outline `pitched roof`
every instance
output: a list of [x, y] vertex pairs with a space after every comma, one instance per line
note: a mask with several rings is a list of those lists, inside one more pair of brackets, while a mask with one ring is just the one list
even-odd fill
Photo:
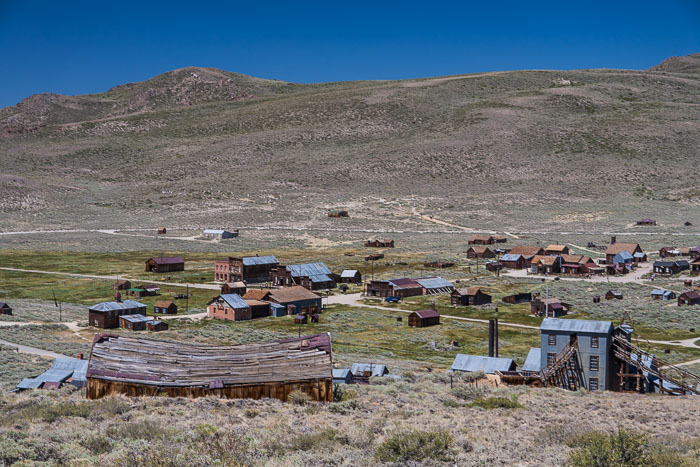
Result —
[[0, 302], [0, 309], [7, 307], [9, 308], [10, 307], [7, 303], [3, 302]]
[[700, 293], [694, 290], [690, 290], [692, 291], [683, 292], [685, 293], [681, 294], [690, 299], [696, 299], [700, 298]]
[[452, 283], [441, 277], [437, 276], [438, 277], [432, 277], [420, 278], [414, 280], [425, 289], [452, 289], [453, 287]]
[[583, 255], [567, 254], [562, 254], [561, 257], [564, 263], [580, 263], [585, 259]]
[[81, 383], [87, 381], [85, 376], [88, 366], [88, 360], [82, 360], [74, 358], [66, 357], [55, 359], [50, 369], [35, 378], [25, 378], [17, 387], [20, 389], [35, 389], [39, 387], [44, 383], [49, 382], [63, 382], [70, 378]]
[[230, 288], [245, 288], [247, 287], [245, 282], [241, 281], [237, 281], [233, 282], [226, 282], [225, 284]]
[[651, 293], [652, 297], [654, 295], [664, 295], [671, 294], [672, 292], [667, 290], [661, 289], [653, 289]]
[[329, 268], [323, 262], [318, 262], [316, 263], [310, 263], [291, 265], [286, 265], [286, 270], [290, 272], [293, 277], [309, 277], [312, 282], [328, 282], [332, 280], [330, 276], [332, 274]]
[[107, 311], [126, 310], [131, 309], [146, 308], [146, 305], [136, 301], [132, 300], [126, 300], [122, 302], [105, 302], [99, 303], [88, 308], [89, 311]]
[[530, 348], [529, 352], [525, 361], [521, 369], [522, 371], [537, 372], [542, 371], [541, 356], [541, 348]]
[[145, 316], [141, 314], [132, 314], [130, 315], [124, 315], [120, 316], [120, 318], [133, 323], [142, 322], [148, 322], [153, 321], [153, 318]]
[[422, 286], [413, 279], [409, 278], [401, 278], [397, 279], [392, 279], [388, 281], [397, 288], [401, 289], [412, 288], [418, 288]]
[[455, 289], [455, 290], [459, 295], [464, 296], [471, 296], [475, 295], [480, 292], [481, 289], [478, 287], [461, 287], [463, 288]]
[[184, 259], [180, 256], [175, 256], [171, 257], [156, 257], [152, 258], [147, 261], [153, 260], [156, 264], [175, 264], [184, 263]]
[[612, 332], [612, 322], [608, 321], [599, 321], [572, 319], [546, 318], [542, 322], [540, 328], [543, 331], [583, 332], [590, 333], [606, 334]]
[[414, 311], [414, 312], [419, 318], [423, 319], [440, 317], [440, 314], [435, 310], [429, 309], [425, 309], [427, 310], [422, 310]]
[[487, 251], [492, 251], [485, 245], [471, 245], [469, 249], [472, 250], [477, 253], [484, 253]]
[[172, 305], [175, 304], [171, 301], [163, 300], [159, 300], [155, 302], [154, 307], [157, 307], [168, 308]]
[[271, 290], [269, 289], [249, 289], [243, 296], [244, 299], [249, 300], [265, 300], [268, 296]]
[[[87, 378], [102, 379], [162, 387], [185, 387], [208, 386], [212, 383], [219, 382], [226, 386], [294, 381], [323, 380], [331, 378], [331, 343], [329, 333], [265, 343], [250, 343], [242, 345], [219, 345], [213, 346], [190, 343], [136, 338], [103, 334], [97, 336], [93, 344], [87, 374]], [[261, 371], [261, 368], [274, 368], [276, 371]]]
[[546, 251], [563, 251], [569, 248], [565, 245], [553, 244], [546, 246]]
[[621, 251], [615, 255], [614, 259], [618, 258], [624, 260], [626, 260], [633, 259], [633, 255], [627, 251]]
[[488, 241], [495, 238], [491, 235], [473, 235], [469, 237], [468, 241], [479, 241], [477, 240], [484, 241]]
[[519, 260], [524, 255], [520, 254], [508, 253], [509, 254], [505, 254], [501, 257], [501, 261], [505, 261], [514, 262]]
[[236, 294], [221, 294], [207, 303], [210, 304], [216, 301], [220, 298], [226, 302], [231, 308], [236, 309], [241, 309], [248, 308], [247, 304], [240, 295]]
[[320, 296], [301, 286], [294, 286], [290, 287], [286, 287], [279, 289], [271, 289], [270, 291], [269, 299], [273, 301], [285, 303], [303, 300], [319, 299]]
[[475, 355], [457, 354], [451, 368], [452, 371], [459, 371], [474, 372], [483, 371], [484, 373], [493, 374], [497, 371], [510, 371], [514, 364], [513, 360], [508, 358], [504, 358], [480, 356]]
[[267, 256], [259, 256], [243, 257], [242, 262], [244, 266], [260, 265], [271, 264], [278, 264], [279, 262], [274, 256], [271, 255]]
[[614, 255], [623, 251], [627, 251], [631, 254], [635, 252], [637, 249], [641, 250], [640, 244], [634, 243], [617, 242], [608, 246], [606, 250], [606, 255], [610, 254]]
[[360, 375], [361, 377], [364, 372], [370, 372], [371, 376], [382, 376], [388, 373], [388, 368], [384, 365], [377, 364], [357, 363], [353, 363], [351, 367], [351, 373], [355, 376]]
[[356, 270], [343, 270], [341, 274], [341, 278], [354, 278], [358, 271]]
[[560, 260], [558, 256], [536, 255], [535, 254], [531, 260], [533, 264], [537, 264], [537, 263], [541, 262], [545, 265], [553, 265]]
[[541, 247], [533, 246], [514, 246], [509, 253], [512, 254], [520, 254], [526, 257], [530, 257], [539, 254], [543, 250]]

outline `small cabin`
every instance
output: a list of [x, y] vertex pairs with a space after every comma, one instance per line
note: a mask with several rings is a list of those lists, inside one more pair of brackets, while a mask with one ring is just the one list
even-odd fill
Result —
[[332, 369], [333, 380], [333, 384], [353, 384], [353, 376], [350, 369]]
[[426, 327], [431, 326], [438, 325], [440, 321], [440, 317], [439, 313], [435, 310], [419, 310], [411, 313], [408, 318], [408, 325], [412, 327]]
[[157, 257], [151, 258], [145, 262], [145, 271], [149, 272], [160, 273], [182, 271], [184, 271], [185, 265], [184, 259], [180, 256], [176, 256], [172, 257]]
[[343, 270], [340, 276], [339, 282], [344, 283], [361, 284], [362, 280], [362, 274], [357, 270]]
[[167, 331], [169, 327], [168, 324], [162, 321], [155, 320], [151, 320], [146, 323], [146, 329], [153, 332]]
[[365, 242], [365, 247], [380, 248], [394, 248], [395, 244], [394, 240], [390, 238], [381, 238], [379, 239], [370, 239]]
[[654, 289], [651, 293], [651, 298], [656, 300], [667, 301], [676, 298], [675, 293], [671, 291], [667, 290], [659, 289]]
[[221, 294], [237, 294], [241, 296], [245, 295], [247, 291], [247, 285], [242, 281], [238, 281], [234, 282], [224, 282], [221, 287]]
[[678, 306], [687, 305], [691, 306], [694, 305], [700, 305], [700, 293], [694, 290], [685, 292], [678, 297]]
[[158, 227], [157, 232], [158, 235], [163, 235], [167, 233], [167, 231], [166, 227], [162, 226], [160, 227]]
[[348, 218], [349, 214], [347, 210], [335, 209], [333, 210], [329, 210], [328, 213], [328, 217], [337, 218]]
[[159, 314], [176, 314], [178, 310], [177, 305], [171, 301], [160, 300], [155, 302], [154, 307], [154, 313]]
[[121, 329], [128, 329], [134, 331], [147, 330], [146, 322], [152, 321], [152, 318], [139, 314], [133, 314], [131, 315], [124, 315], [119, 317], [120, 325]]
[[614, 299], [621, 300], [623, 299], [623, 295], [622, 291], [618, 290], [614, 290], [610, 289], [612, 290], [607, 291], [605, 295], [605, 300], [610, 300]]
[[13, 311], [11, 307], [6, 303], [2, 302], [0, 302], [0, 315], [12, 315]]
[[466, 287], [462, 288], [456, 289], [451, 293], [451, 304], [454, 306], [474, 306], [487, 304], [491, 303], [492, 299], [491, 296], [485, 293], [478, 287]]

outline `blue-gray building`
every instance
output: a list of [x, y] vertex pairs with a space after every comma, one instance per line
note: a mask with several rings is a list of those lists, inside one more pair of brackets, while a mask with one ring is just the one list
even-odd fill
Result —
[[614, 367], [611, 350], [612, 344], [613, 326], [611, 321], [595, 321], [572, 319], [545, 318], [540, 327], [541, 335], [540, 367], [543, 368], [555, 361], [557, 356], [571, 341], [575, 337], [577, 341], [579, 364], [582, 375], [582, 386], [591, 391], [610, 389], [613, 383]]
[[332, 375], [333, 377], [332, 382], [335, 384], [351, 384], [353, 381], [353, 375], [349, 369], [332, 369]]
[[450, 371], [479, 372], [483, 372], [487, 374], [495, 374], [496, 371], [505, 372], [516, 370], [516, 363], [511, 359], [507, 358], [491, 357], [474, 355], [458, 354], [454, 361]]

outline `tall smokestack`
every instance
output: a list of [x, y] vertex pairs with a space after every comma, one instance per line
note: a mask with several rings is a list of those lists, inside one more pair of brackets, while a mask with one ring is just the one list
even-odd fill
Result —
[[489, 344], [488, 342], [489, 350], [489, 357], [494, 357], [494, 320], [490, 318], [489, 323]]
[[499, 347], [498, 326], [498, 318], [495, 318], [494, 323], [494, 343], [495, 357], [499, 357]]

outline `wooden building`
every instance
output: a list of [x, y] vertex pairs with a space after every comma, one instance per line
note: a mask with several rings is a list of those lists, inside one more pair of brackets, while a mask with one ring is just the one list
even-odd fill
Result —
[[335, 288], [337, 275], [333, 274], [324, 263], [318, 262], [316, 263], [310, 263], [290, 265], [280, 265], [276, 268], [272, 270], [272, 281], [274, 285], [283, 287], [296, 286], [302, 286], [310, 290], [319, 290]]
[[530, 269], [531, 273], [536, 274], [557, 274], [561, 272], [561, 256], [546, 256], [534, 256], [531, 260], [530, 265]]
[[146, 323], [153, 320], [152, 318], [145, 316], [141, 314], [133, 314], [131, 315], [124, 315], [119, 317], [120, 328], [135, 331], [147, 330]]
[[611, 290], [613, 289], [606, 291], [605, 298], [606, 300], [610, 300], [614, 299], [621, 300], [623, 299], [623, 294], [621, 290]]
[[116, 328], [120, 326], [119, 317], [124, 315], [139, 314], [145, 315], [147, 309], [146, 305], [133, 300], [126, 300], [122, 302], [103, 302], [95, 305], [88, 308], [88, 317], [89, 325], [105, 329]]
[[218, 319], [237, 321], [248, 320], [252, 319], [252, 314], [250, 306], [237, 294], [222, 294], [211, 300], [207, 305], [207, 309], [208, 317]]
[[522, 293], [518, 293], [503, 297], [502, 300], [504, 303], [515, 304], [530, 302], [532, 299], [532, 294], [528, 292], [524, 292]]
[[499, 261], [490, 261], [485, 264], [485, 268], [490, 271], [492, 272], [496, 272], [502, 270], [504, 267], [504, 263], [503, 263]]
[[653, 272], [657, 274], [670, 275], [678, 274], [683, 271], [690, 269], [690, 263], [686, 260], [678, 260], [676, 261], [655, 261], [653, 264]]
[[695, 259], [690, 263], [691, 270], [691, 274], [694, 275], [700, 275], [700, 257], [699, 257]]
[[512, 269], [524, 269], [528, 267], [529, 263], [526, 259], [522, 254], [507, 253], [500, 258], [500, 262], [507, 268]]
[[158, 227], [157, 232], [158, 235], [163, 235], [167, 233], [167, 231], [166, 227], [162, 226], [160, 227]]
[[430, 261], [424, 263], [424, 267], [427, 268], [436, 268], [441, 269], [454, 267], [455, 263], [454, 262], [444, 261]]
[[14, 314], [12, 309], [8, 304], [4, 302], [0, 302], [0, 315], [10, 315]]
[[242, 281], [235, 282], [224, 282], [221, 287], [221, 294], [237, 294], [241, 296], [245, 295], [247, 291], [247, 285]]
[[154, 305], [154, 313], [159, 314], [177, 314], [178, 308], [174, 302], [170, 301], [162, 300], [157, 300]]
[[272, 281], [272, 270], [278, 267], [279, 261], [273, 256], [256, 256], [246, 257], [229, 257], [224, 260], [219, 260], [215, 261], [214, 280], [224, 282], [238, 282], [242, 281], [248, 284], [253, 283], [268, 282]]
[[385, 280], [371, 280], [366, 286], [366, 295], [372, 297], [380, 297], [382, 298], [394, 296], [394, 287], [389, 281]]
[[267, 317], [271, 315], [270, 303], [268, 302], [257, 300], [251, 300], [247, 299], [249, 300], [245, 300], [246, 304], [250, 307], [251, 311], [251, 319], [255, 319]]
[[571, 305], [562, 302], [555, 298], [551, 298], [548, 300], [544, 300], [540, 298], [536, 298], [531, 301], [531, 314], [535, 316], [542, 317], [556, 318], [568, 314]]
[[278, 289], [270, 289], [267, 301], [287, 307], [288, 314], [302, 313], [311, 314], [320, 312], [322, 307], [322, 301], [319, 295], [301, 286], [295, 286]]
[[365, 247], [380, 248], [394, 248], [395, 246], [394, 240], [390, 238], [378, 238], [376, 239], [370, 239], [365, 242]]
[[494, 242], [497, 243], [506, 243], [507, 241], [507, 237], [503, 236], [494, 236]]
[[117, 280], [112, 286], [113, 290], [127, 290], [131, 288], [131, 282], [128, 280]]
[[685, 305], [700, 305], [700, 293], [694, 290], [693, 290], [682, 293], [678, 298], [678, 306]]
[[151, 320], [146, 323], [146, 329], [153, 332], [167, 331], [169, 327], [168, 324], [163, 321], [155, 320]]
[[342, 283], [361, 284], [362, 282], [362, 277], [361, 273], [357, 270], [343, 270], [338, 281]]
[[408, 319], [408, 325], [412, 327], [426, 327], [431, 326], [438, 325], [440, 321], [440, 314], [435, 310], [429, 309], [427, 310], [423, 310], [415, 311], [409, 314]]
[[565, 245], [551, 244], [546, 247], [545, 251], [545, 255], [555, 256], [566, 255], [570, 253], [569, 247]]
[[151, 258], [145, 262], [145, 271], [149, 272], [160, 273], [182, 271], [184, 270], [185, 264], [184, 259], [178, 255], [173, 257], [159, 257]]
[[607, 247], [606, 252], [606, 265], [611, 265], [614, 263], [614, 259], [616, 255], [622, 252], [626, 252], [633, 256], [635, 264], [642, 261], [639, 258], [639, 253], [643, 254], [643, 251], [640, 245], [636, 243], [617, 242], [615, 237], [612, 237], [611, 244]]
[[454, 306], [473, 306], [491, 303], [492, 299], [491, 296], [485, 293], [479, 287], [467, 287], [454, 290], [451, 295], [451, 304]]
[[495, 258], [495, 253], [486, 246], [480, 245], [475, 245], [470, 247], [467, 251], [467, 258]]
[[654, 226], [658, 224], [657, 223], [655, 220], [647, 218], [643, 218], [636, 222], [636, 225], [650, 226]]
[[91, 400], [120, 393], [129, 397], [148, 396], [188, 397], [248, 398], [253, 399], [274, 398], [286, 401], [293, 390], [306, 392], [312, 401], [332, 402], [332, 359], [330, 334], [322, 334], [259, 344], [209, 346], [200, 344], [124, 337], [100, 333], [94, 339], [87, 372], [87, 397]]
[[365, 256], [364, 260], [367, 261], [375, 261], [381, 259], [382, 259], [386, 256], [382, 253], [378, 253], [376, 254], [372, 254]]
[[469, 237], [468, 242], [469, 245], [490, 245], [495, 243], [495, 238], [491, 235], [473, 235]]
[[329, 210], [328, 213], [328, 217], [335, 218], [345, 218], [349, 217], [349, 214], [347, 210], [343, 210], [338, 209], [334, 210]]

